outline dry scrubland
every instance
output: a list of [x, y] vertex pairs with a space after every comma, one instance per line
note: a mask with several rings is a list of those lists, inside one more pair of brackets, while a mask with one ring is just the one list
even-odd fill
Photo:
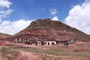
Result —
[[0, 60], [90, 60], [90, 46], [89, 48], [90, 43], [78, 43], [76, 44], [72, 44], [68, 46], [59, 45], [49, 46], [31, 46], [27, 47], [19, 46], [17, 47], [13, 46], [15, 47], [11, 46], [4, 46], [0, 47]]

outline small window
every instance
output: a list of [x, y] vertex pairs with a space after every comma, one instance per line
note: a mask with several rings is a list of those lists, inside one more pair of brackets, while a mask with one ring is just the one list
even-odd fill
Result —
[[55, 45], [53, 42], [52, 45]]
[[39, 44], [41, 44], [40, 41]]
[[48, 45], [50, 44], [49, 42]]

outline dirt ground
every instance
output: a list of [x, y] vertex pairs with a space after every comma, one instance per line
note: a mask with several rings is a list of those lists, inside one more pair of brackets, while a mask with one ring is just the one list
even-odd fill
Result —
[[[30, 45], [18, 44], [14, 46], [13, 45], [11, 46], [0, 46], [0, 60], [10, 60], [8, 59], [3, 59], [6, 57], [2, 57], [2, 53], [1, 50], [3, 47], [11, 49], [11, 54], [9, 50], [9, 52], [10, 54], [8, 55], [12, 54], [11, 57], [13, 54], [14, 50], [19, 52], [21, 54], [17, 56], [19, 57], [15, 59], [15, 58], [12, 60], [90, 60], [90, 46], [89, 48], [90, 42], [76, 42], [78, 43], [67, 45], [69, 46], [65, 46], [61, 44], [49, 46], [40, 46]], [[12, 51], [13, 49], [13, 53]], [[7, 51], [6, 52], [7, 54]]]

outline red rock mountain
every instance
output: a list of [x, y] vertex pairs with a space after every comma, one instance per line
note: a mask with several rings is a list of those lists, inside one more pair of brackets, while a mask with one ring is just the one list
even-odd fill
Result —
[[55, 21], [50, 19], [40, 19], [33, 21], [27, 28], [21, 31], [14, 36], [14, 38], [33, 38], [31, 39], [35, 38], [46, 37], [50, 39], [61, 40], [70, 39], [74, 39], [84, 41], [89, 41], [90, 40], [89, 36], [84, 33], [80, 31], [65, 24], [59, 21]]

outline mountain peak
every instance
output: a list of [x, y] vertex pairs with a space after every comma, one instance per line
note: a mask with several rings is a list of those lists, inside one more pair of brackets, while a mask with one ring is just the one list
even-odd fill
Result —
[[53, 20], [48, 18], [49, 19], [37, 19], [37, 20], [32, 22], [29, 27], [29, 28], [36, 29], [45, 29], [54, 28], [52, 29], [56, 28], [60, 28], [61, 27], [62, 29], [62, 24], [64, 27], [64, 24], [62, 22]]
[[[47, 18], [49, 19], [38, 19], [34, 21], [32, 21], [32, 23], [25, 29], [16, 34], [16, 36], [23, 36], [21, 35], [25, 36], [23, 35], [27, 36], [25, 35], [33, 36], [33, 38], [46, 37], [50, 38], [51, 39], [61, 40], [64, 39], [72, 38], [76, 39], [83, 40], [84, 38], [84, 36], [87, 36], [82, 32], [80, 31], [65, 24], [59, 21], [55, 21], [51, 19]], [[83, 38], [81, 39], [82, 35], [83, 37]], [[62, 39], [62, 37], [63, 37], [63, 38]], [[85, 39], [86, 39], [87, 38], [85, 38]]]

